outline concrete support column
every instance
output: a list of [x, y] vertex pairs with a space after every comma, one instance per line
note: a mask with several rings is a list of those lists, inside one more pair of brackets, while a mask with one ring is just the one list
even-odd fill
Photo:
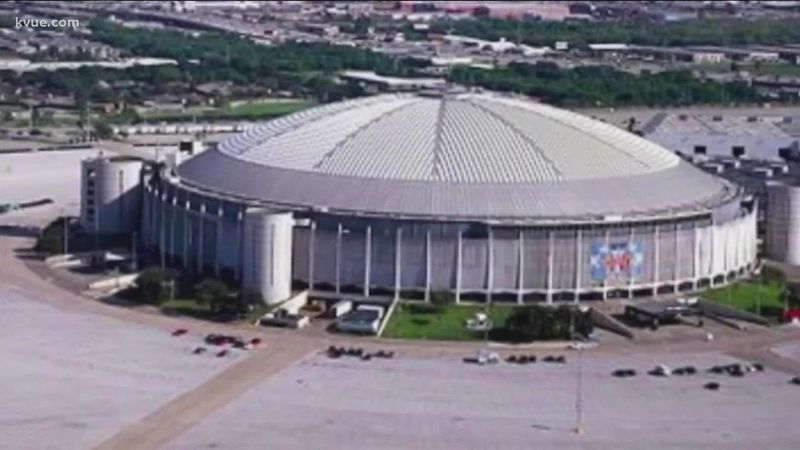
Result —
[[314, 290], [314, 278], [315, 256], [315, 246], [316, 236], [317, 222], [312, 221], [310, 225], [309, 234], [309, 250], [308, 259], [309, 263], [308, 270], [308, 286], [309, 290]]
[[463, 230], [459, 228], [457, 236], [456, 266], [456, 275], [455, 298], [455, 303], [460, 303], [462, 280], [463, 248]]
[[189, 269], [189, 247], [191, 239], [191, 234], [190, 211], [190, 203], [187, 199], [184, 206], [184, 232], [183, 265], [185, 269]]
[[166, 190], [161, 197], [160, 207], [160, 211], [161, 219], [159, 233], [159, 250], [160, 262], [165, 266], [166, 256], [166, 229], [165, 220], [167, 216], [166, 212], [167, 194]]
[[[602, 286], [602, 301], [606, 301], [608, 297], [608, 284], [607, 280], [608, 274], [606, 274], [606, 278], [603, 279]], [[604, 240], [607, 251], [608, 251], [610, 242], [610, 229], [607, 228], [605, 231], [605, 236]]]
[[223, 247], [225, 242], [224, 237], [224, 226], [223, 228], [224, 214], [223, 205], [221, 201], [218, 204], [215, 225], [216, 229], [214, 246], [215, 250], [214, 269], [215, 275], [219, 277], [221, 273], [221, 255], [220, 248]]
[[177, 212], [178, 208], [177, 199], [177, 193], [173, 192], [170, 215], [171, 215], [170, 226], [170, 263], [174, 264], [176, 254], [175, 237], [175, 231], [177, 219]]
[[524, 246], [524, 232], [521, 230], [519, 230], [518, 235], [518, 259], [517, 294], [517, 304], [524, 304], [524, 271], [525, 267]]
[[200, 212], [198, 216], [199, 223], [198, 224], [197, 266], [198, 273], [202, 273], [204, 266], [204, 250], [205, 240], [204, 236], [205, 228], [205, 219], [206, 205], [204, 201], [200, 206]]
[[142, 233], [145, 244], [150, 245], [155, 242], [155, 238], [151, 237], [155, 234], [155, 221], [154, 206], [155, 200], [158, 196], [158, 192], [150, 186], [145, 186], [143, 190], [142, 199]]
[[488, 249], [487, 261], [488, 265], [487, 270], [487, 296], [486, 296], [488, 303], [492, 303], [492, 294], [494, 286], [494, 250], [493, 230], [490, 225], [488, 228], [487, 251]]
[[141, 208], [142, 214], [140, 218], [141, 230], [144, 240], [147, 245], [152, 245], [153, 241], [149, 238], [152, 232], [151, 223], [151, 209], [150, 204], [153, 200], [153, 189], [150, 185], [145, 185], [142, 190], [143, 191]]
[[340, 277], [341, 271], [341, 254], [343, 227], [341, 223], [338, 223], [337, 227], [336, 250], [335, 278], [335, 291], [337, 294], [341, 293]]
[[710, 247], [710, 267], [709, 269], [710, 287], [714, 287], [716, 283], [715, 282], [715, 268], [716, 254], [715, 252], [717, 243], [716, 242], [715, 224], [713, 214], [711, 216], [710, 234], [711, 238]]
[[[632, 265], [629, 269], [628, 289], [628, 293], [629, 299], [633, 297], [633, 288], [635, 281], [633, 268]], [[629, 242], [629, 249], [633, 245], [635, 238], [635, 229], [633, 224], [630, 225]]]
[[371, 227], [367, 226], [365, 234], [365, 257], [363, 296], [369, 297], [370, 291], [370, 281], [371, 259], [371, 246], [372, 236]]
[[242, 272], [244, 268], [243, 241], [242, 237], [244, 224], [244, 207], [240, 207], [239, 211], [237, 211], [236, 225], [235, 248], [236, 261], [235, 270], [235, 278], [240, 281], [243, 275]]
[[693, 244], [694, 255], [693, 260], [693, 287], [696, 291], [698, 284], [700, 277], [700, 265], [701, 257], [700, 250], [701, 246], [700, 239], [700, 230], [698, 227], [696, 219], [693, 223], [693, 229], [694, 233]]
[[758, 203], [756, 202], [754, 206], [753, 212], [751, 213], [750, 220], [751, 224], [747, 227], [750, 231], [750, 250], [751, 252], [749, 260], [751, 264], [755, 264], [758, 256], [757, 228], [758, 208]]
[[248, 208], [245, 213], [244, 222], [244, 239], [247, 249], [244, 253], [243, 264], [245, 268], [242, 286], [245, 291], [258, 292], [263, 296], [264, 302], [269, 305], [279, 303], [291, 296], [292, 274], [291, 260], [293, 249], [293, 230], [295, 221], [292, 212], [281, 212], [260, 208]]
[[577, 303], [580, 301], [580, 294], [582, 279], [582, 269], [583, 265], [582, 256], [582, 230], [578, 229], [576, 232], [576, 256], [575, 254], [576, 261], [575, 265], [576, 269], [575, 278], [575, 285], [574, 302]]
[[673, 271], [674, 281], [674, 292], [676, 293], [680, 292], [679, 287], [681, 278], [680, 275], [680, 247], [679, 243], [680, 229], [680, 224], [675, 224], [674, 247], [674, 267]]
[[549, 242], [548, 249], [547, 281], [546, 294], [546, 300], [548, 304], [553, 304], [553, 291], [554, 249], [554, 232], [549, 230], [548, 235]]
[[432, 258], [431, 243], [431, 231], [428, 227], [426, 230], [426, 274], [425, 289], [424, 298], [426, 302], [430, 302], [431, 288], [431, 274], [432, 270], [431, 263]]
[[731, 221], [722, 225], [723, 233], [723, 240], [722, 244], [723, 254], [723, 268], [724, 280], [727, 284], [729, 277], [729, 273], [730, 269], [729, 264], [729, 243], [730, 225]]
[[149, 209], [149, 204], [152, 200], [152, 196], [151, 187], [148, 185], [144, 185], [142, 192], [142, 213], [140, 219], [141, 231], [146, 245], [153, 245], [150, 236], [151, 232], [150, 228]]
[[660, 280], [660, 232], [659, 225], [655, 223], [654, 236], [654, 240], [655, 244], [654, 249], [654, 261], [653, 290], [653, 295], [657, 294], [658, 287]]
[[394, 290], [395, 295], [395, 299], [399, 299], [401, 294], [402, 274], [402, 227], [397, 227], [395, 235], [395, 275], [394, 279], [395, 285]]
[[150, 224], [147, 231], [147, 241], [154, 243], [156, 242], [155, 234], [158, 227], [157, 225], [162, 219], [156, 213], [157, 204], [156, 203], [157, 198], [159, 198], [162, 192], [156, 189], [151, 192], [152, 195], [148, 202], [148, 208], [150, 219]]

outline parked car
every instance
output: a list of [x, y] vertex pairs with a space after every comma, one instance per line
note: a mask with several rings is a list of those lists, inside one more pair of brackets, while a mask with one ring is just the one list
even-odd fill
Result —
[[377, 334], [384, 312], [383, 307], [365, 305], [361, 305], [354, 311], [352, 311], [339, 318], [336, 322], [336, 329], [343, 332], [362, 334]]

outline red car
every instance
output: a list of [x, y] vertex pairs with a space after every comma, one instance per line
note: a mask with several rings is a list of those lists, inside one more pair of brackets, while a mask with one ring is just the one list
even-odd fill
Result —
[[181, 336], [187, 333], [188, 331], [188, 330], [183, 328], [179, 328], [172, 332], [172, 336]]
[[800, 321], [800, 309], [790, 309], [784, 312], [784, 320], [788, 322], [790, 322], [796, 320]]

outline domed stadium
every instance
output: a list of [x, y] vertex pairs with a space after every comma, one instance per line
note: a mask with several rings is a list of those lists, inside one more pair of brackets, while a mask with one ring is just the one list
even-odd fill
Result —
[[662, 147], [603, 122], [522, 98], [488, 92], [442, 92], [381, 95], [324, 105], [255, 126], [174, 167], [156, 172], [146, 181], [143, 226], [146, 243], [164, 259], [194, 270], [227, 274], [272, 302], [288, 297], [292, 289], [307, 289], [319, 296], [380, 299], [405, 298], [430, 299], [432, 295], [447, 295], [455, 301], [534, 302], [574, 301], [686, 291], [727, 282], [748, 270], [756, 257], [756, 209], [737, 186], [699, 170]]

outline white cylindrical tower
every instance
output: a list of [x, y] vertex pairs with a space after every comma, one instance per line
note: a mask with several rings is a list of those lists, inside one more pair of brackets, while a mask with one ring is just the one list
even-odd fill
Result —
[[112, 234], [130, 232], [136, 229], [139, 222], [141, 202], [140, 183], [140, 175], [143, 165], [140, 159], [125, 157], [100, 157], [82, 160], [81, 183], [81, 225], [86, 231], [101, 234]]
[[766, 215], [767, 219], [766, 235], [767, 251], [769, 257], [778, 261], [794, 265], [800, 265], [800, 186], [791, 185], [778, 182], [771, 182], [767, 184], [768, 198]]
[[244, 222], [243, 263], [243, 288], [260, 293], [267, 304], [273, 304], [287, 299], [291, 294], [292, 241], [294, 220], [291, 212], [276, 212], [259, 208], [247, 209]]

